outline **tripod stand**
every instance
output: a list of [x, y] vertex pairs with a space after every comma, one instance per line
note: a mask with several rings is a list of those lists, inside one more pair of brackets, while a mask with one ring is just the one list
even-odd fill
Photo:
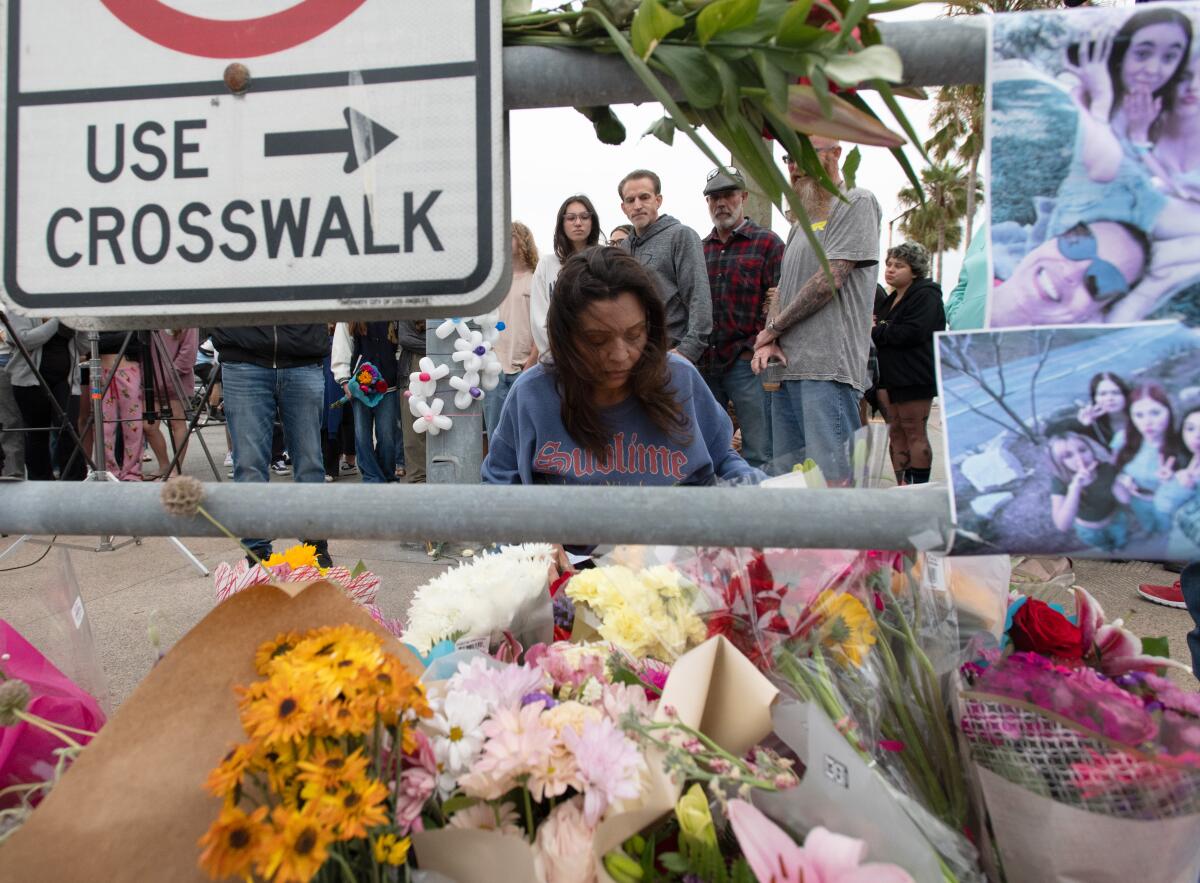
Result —
[[[161, 372], [165, 386], [168, 382], [172, 388], [167, 392], [169, 399], [171, 391], [180, 403], [183, 415], [177, 419], [173, 413], [162, 419], [168, 422], [168, 436], [172, 454], [169, 464], [163, 472], [164, 480], [175, 472], [183, 474], [179, 464], [182, 459], [188, 443], [194, 435], [203, 451], [216, 481], [223, 480], [202, 433], [198, 432], [202, 406], [193, 407], [194, 391], [185, 390], [178, 374], [172, 367], [173, 362], [165, 344], [157, 332], [150, 332], [149, 337], [151, 348], [151, 357], [143, 362], [143, 370], [150, 372], [151, 382], [146, 387], [157, 392], [157, 378]], [[174, 435], [170, 430], [170, 421], [186, 420], [186, 430], [182, 443], [177, 444]], [[206, 402], [217, 378], [217, 373], [212, 371], [202, 387], [199, 403]]]
[[[107, 471], [104, 438], [103, 397], [113, 381], [113, 375], [102, 382], [103, 375], [100, 354], [99, 331], [87, 331], [90, 352], [89, 367], [89, 381], [91, 405], [90, 423], [93, 429], [93, 450], [86, 481], [118, 481], [117, 477]], [[179, 553], [204, 576], [209, 576], [209, 569], [176, 537], [167, 537]], [[115, 545], [111, 535], [102, 535], [94, 552], [113, 551], [131, 544], [141, 545], [141, 537], [133, 537]], [[25, 542], [40, 543], [29, 535], [23, 535], [0, 554], [0, 560], [11, 554]], [[49, 395], [49, 390], [27, 350], [21, 344], [20, 351]], [[69, 427], [71, 434], [78, 443], [77, 453], [83, 450], [83, 445], [73, 427]], [[123, 354], [130, 338], [127, 334], [117, 358]], [[58, 544], [72, 548], [89, 549], [64, 543]], [[13, 332], [6, 319], [4, 324]], [[61, 411], [55, 402], [55, 410]]]

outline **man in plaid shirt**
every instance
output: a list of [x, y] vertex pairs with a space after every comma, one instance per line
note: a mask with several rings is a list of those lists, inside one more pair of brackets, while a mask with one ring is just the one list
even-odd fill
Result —
[[714, 229], [703, 241], [712, 300], [712, 329], [709, 346], [698, 367], [718, 402], [724, 406], [731, 400], [742, 432], [742, 456], [753, 466], [763, 468], [771, 459], [771, 427], [769, 397], [751, 367], [755, 338], [765, 325], [767, 291], [777, 285], [785, 246], [779, 236], [744, 217], [747, 194], [744, 180], [735, 168], [710, 172], [704, 192]]

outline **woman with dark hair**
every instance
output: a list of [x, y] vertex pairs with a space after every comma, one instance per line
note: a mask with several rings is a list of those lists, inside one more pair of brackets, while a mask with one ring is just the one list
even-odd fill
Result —
[[1080, 407], [1077, 416], [1078, 422], [1089, 430], [1095, 438], [1113, 452], [1121, 451], [1125, 443], [1128, 422], [1126, 407], [1130, 391], [1127, 383], [1119, 376], [1111, 372], [1104, 371], [1093, 375], [1089, 385], [1089, 403]]
[[512, 388], [482, 469], [484, 483], [502, 484], [653, 485], [712, 484], [720, 480], [756, 480], [762, 476], [732, 449], [732, 424], [693, 365], [681, 356], [669, 355], [664, 308], [649, 274], [638, 261], [618, 248], [595, 247], [570, 257], [559, 276], [549, 308], [547, 330], [554, 362], [542, 362], [522, 374]]
[[586, 195], [573, 195], [564, 200], [557, 213], [555, 228], [553, 253], [541, 256], [533, 276], [530, 289], [530, 323], [537, 352], [542, 356], [550, 351], [547, 335], [547, 316], [557, 277], [562, 267], [573, 254], [598, 244], [602, 228], [593, 204]]
[[[1111, 102], [1107, 112], [1117, 136], [1145, 141], [1149, 131], [1137, 123], [1137, 118], [1145, 118], [1155, 111], [1148, 124], [1173, 110], [1177, 86], [1185, 72], [1185, 62], [1189, 55], [1193, 31], [1190, 19], [1178, 10], [1165, 7], [1150, 7], [1133, 14], [1114, 35], [1108, 61], [1109, 79], [1111, 83]], [[1149, 103], [1151, 107], [1134, 109], [1139, 103]]]
[[933, 354], [933, 334], [946, 328], [941, 289], [929, 276], [929, 253], [922, 245], [907, 242], [888, 250], [885, 265], [885, 281], [892, 291], [877, 309], [871, 335], [877, 354], [879, 372], [878, 397], [887, 418], [892, 463], [899, 485], [928, 483], [932, 464], [932, 452], [927, 429], [932, 400], [937, 394]]
[[1186, 454], [1176, 428], [1171, 400], [1165, 389], [1159, 383], [1149, 382], [1136, 387], [1128, 394], [1126, 440], [1115, 463], [1121, 474], [1118, 479], [1130, 496], [1130, 507], [1143, 530], [1151, 535], [1165, 531], [1169, 524], [1154, 504], [1154, 496], [1161, 483], [1170, 478], [1176, 465], [1182, 462]]

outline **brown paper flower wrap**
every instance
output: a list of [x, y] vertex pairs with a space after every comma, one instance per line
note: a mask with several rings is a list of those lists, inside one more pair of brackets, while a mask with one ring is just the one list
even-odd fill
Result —
[[[698, 729], [730, 753], [741, 755], [772, 732], [771, 707], [778, 692], [739, 651], [723, 638], [714, 638], [677, 659], [663, 691], [654, 720], [667, 721], [666, 708], [674, 709], [678, 721]], [[495, 832], [446, 828], [412, 835], [419, 867], [444, 874], [459, 883], [495, 883], [499, 867], [505, 880], [535, 881], [533, 848], [522, 838]], [[609, 881], [601, 860], [604, 855], [672, 810], [682, 791], [683, 782], [673, 782], [664, 771], [660, 756], [653, 752], [647, 755], [648, 770], [639, 799], [611, 808], [597, 829], [594, 846], [598, 880]]]
[[255, 681], [254, 650], [281, 632], [344, 623], [380, 635], [388, 649], [418, 674], [422, 669], [417, 659], [332, 583], [259, 585], [233, 596], [213, 610], [172, 648], [107, 724], [20, 831], [0, 849], [0, 880], [75, 883], [84, 880], [138, 883], [146, 881], [208, 881], [198, 866], [199, 840], [220, 810], [220, 801], [202, 788], [211, 766], [243, 735], [233, 687]]

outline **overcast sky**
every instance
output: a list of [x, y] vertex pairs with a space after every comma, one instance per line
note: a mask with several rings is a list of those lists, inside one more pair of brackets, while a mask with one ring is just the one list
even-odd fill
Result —
[[[701, 190], [713, 165], [687, 137], [677, 133], [673, 146], [669, 147], [653, 137], [640, 138], [641, 133], [664, 113], [660, 104], [618, 105], [613, 108], [627, 129], [626, 143], [615, 147], [599, 143], [590, 122], [572, 108], [514, 111], [510, 113], [512, 216], [530, 226], [541, 250], [551, 250], [555, 217], [562, 198], [577, 192], [588, 194], [595, 204], [606, 233], [625, 220], [615, 186], [628, 171], [642, 166], [656, 171], [663, 179], [663, 210], [705, 235], [713, 228]], [[882, 247], [887, 245], [888, 221], [900, 214], [895, 194], [908, 182], [903, 172], [886, 148], [862, 147], [863, 159], [858, 174], [858, 185], [874, 191], [883, 211]], [[928, 119], [932, 102], [900, 99], [906, 114], [923, 139], [930, 134]], [[943, 282], [947, 292], [957, 280], [962, 255], [946, 254]], [[883, 18], [921, 19], [931, 17], [937, 7], [930, 5], [890, 14]], [[891, 118], [876, 95], [867, 91], [863, 95], [885, 122]], [[787, 229], [786, 220], [776, 211], [773, 228], [783, 236]], [[914, 167], [920, 169], [919, 155], [909, 147], [905, 149]], [[713, 138], [718, 157], [728, 155]], [[784, 151], [776, 144], [775, 154], [778, 158]], [[896, 230], [895, 241], [902, 239]]]

